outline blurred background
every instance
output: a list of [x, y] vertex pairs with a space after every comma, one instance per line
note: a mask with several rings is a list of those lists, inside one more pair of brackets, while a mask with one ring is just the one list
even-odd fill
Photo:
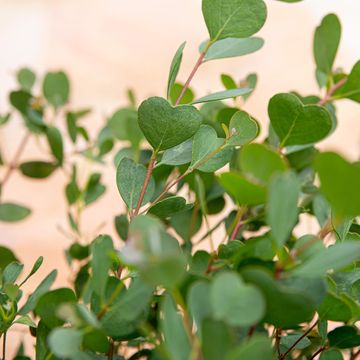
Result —
[[[139, 101], [151, 95], [165, 96], [168, 71], [173, 54], [181, 42], [187, 41], [179, 80], [185, 81], [198, 56], [197, 46], [208, 36], [201, 14], [201, 0], [46, 0], [0, 0], [0, 114], [8, 110], [7, 93], [16, 87], [15, 74], [20, 67], [27, 66], [35, 70], [40, 78], [48, 70], [65, 70], [71, 79], [71, 107], [77, 109], [90, 106], [94, 111], [87, 121], [90, 128], [97, 130], [108, 116], [121, 106], [126, 105], [126, 89], [133, 88]], [[220, 73], [229, 73], [238, 80], [255, 71], [259, 77], [258, 88], [245, 107], [266, 127], [268, 122], [267, 103], [274, 93], [296, 90], [302, 94], [318, 94], [314, 73], [315, 69], [312, 53], [313, 32], [323, 16], [331, 12], [337, 13], [343, 23], [343, 37], [336, 64], [348, 71], [360, 57], [360, 0], [306, 0], [300, 3], [288, 4], [274, 0], [265, 0], [268, 6], [268, 21], [259, 34], [265, 39], [265, 47], [257, 53], [240, 58], [214, 61], [202, 66], [191, 84], [198, 97], [222, 89]], [[29, 283], [30, 287], [37, 282], [52, 268], [60, 269], [57, 286], [67, 282], [67, 267], [63, 251], [70, 243], [56, 228], [66, 225], [66, 205], [63, 197], [64, 177], [58, 172], [45, 181], [33, 181], [14, 174], [6, 188], [4, 198], [30, 205], [33, 215], [17, 225], [0, 224], [0, 243], [13, 249], [28, 270], [39, 255], [45, 255], [44, 267]], [[338, 104], [339, 124], [337, 131], [320, 144], [320, 148], [337, 150], [350, 160], [358, 160], [360, 153], [360, 107], [349, 101], [342, 101]], [[96, 234], [101, 223], [101, 232], [113, 233], [112, 218], [122, 210], [122, 202], [115, 186], [115, 170], [109, 158], [104, 179], [108, 187], [106, 195], [93, 205], [84, 215], [85, 230], [90, 238]], [[14, 118], [9, 125], [0, 130], [0, 144], [5, 156], [11, 158], [22, 137], [21, 118]], [[34, 140], [30, 144], [20, 160], [29, 160], [44, 156]], [[8, 345], [15, 348], [17, 340]]]

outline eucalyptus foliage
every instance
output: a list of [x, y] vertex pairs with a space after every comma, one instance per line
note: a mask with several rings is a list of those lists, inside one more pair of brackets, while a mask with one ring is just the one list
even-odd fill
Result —
[[[265, 41], [255, 35], [266, 22], [267, 10], [263, 0], [202, 0], [202, 11], [210, 38], [199, 45], [200, 56], [186, 84], [177, 82], [186, 42], [178, 46], [170, 67], [165, 97], [155, 96], [138, 103], [133, 92], [128, 90], [128, 104], [109, 116], [96, 136], [90, 134], [86, 119], [91, 110], [71, 108], [71, 83], [64, 71], [48, 72], [41, 80], [31, 69], [23, 68], [17, 74], [18, 87], [8, 95], [12, 110], [0, 116], [0, 126], [6, 126], [16, 114], [22, 118], [26, 132], [13, 159], [1, 147], [0, 222], [31, 221], [32, 209], [14, 194], [4, 191], [13, 173], [18, 172], [27, 178], [43, 180], [62, 170], [67, 179], [63, 190], [66, 203], [68, 228], [62, 231], [73, 240], [65, 254], [74, 272], [72, 284], [65, 288], [52, 288], [58, 272], [52, 271], [25, 297], [22, 286], [42, 265], [43, 257], [36, 260], [31, 271], [26, 273], [16, 255], [8, 248], [0, 247], [0, 335], [3, 345], [3, 358], [9, 358], [5, 344], [18, 336], [12, 330], [15, 324], [28, 328], [35, 341], [34, 353], [27, 355], [21, 345], [14, 359], [66, 359], [239, 360], [341, 359], [357, 359], [360, 353], [360, 267], [360, 166], [333, 152], [321, 152], [316, 145], [337, 130], [336, 104], [343, 99], [360, 102], [360, 61], [348, 73], [334, 66], [341, 36], [341, 23], [335, 14], [327, 15], [316, 29], [314, 39], [315, 74], [319, 85], [319, 94], [279, 93], [269, 99], [268, 112], [270, 123], [265, 141], [255, 141], [260, 133], [260, 124], [246, 109], [246, 101], [254, 92], [259, 77], [253, 72], [243, 79], [235, 79], [229, 74], [220, 74], [224, 89], [196, 97], [190, 83], [199, 67], [212, 60], [247, 55], [261, 49]], [[113, 163], [113, 177], [119, 192], [116, 204], [125, 210], [113, 219], [117, 239], [100, 233], [90, 243], [85, 235], [82, 214], [106, 192], [101, 172], [109, 162]], [[49, 149], [46, 157], [23, 162], [21, 156], [29, 140], [34, 138]], [[297, 227], [305, 217], [316, 221], [320, 230], [310, 234]], [[83, 175], [82, 162], [95, 163], [97, 171]], [[280, 0], [289, 4], [301, 0]]]

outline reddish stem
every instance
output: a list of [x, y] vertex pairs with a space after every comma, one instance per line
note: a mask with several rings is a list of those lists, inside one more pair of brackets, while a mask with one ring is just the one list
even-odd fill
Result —
[[284, 354], [280, 355], [279, 360], [284, 360], [289, 353], [294, 349], [296, 345], [310, 333], [317, 324], [317, 322], [315, 322], [303, 335], [296, 340], [293, 344]]
[[325, 347], [320, 347], [312, 356], [310, 359], [310, 360], [315, 359], [316, 356], [320, 354], [320, 353], [326, 349]]
[[153, 152], [153, 153], [150, 159], [147, 170], [145, 180], [139, 197], [134, 213], [132, 214], [132, 218], [133, 217], [137, 216], [141, 207], [149, 182], [151, 178], [152, 172], [153, 171], [156, 158], [156, 152]]
[[207, 47], [200, 55], [193, 69], [183, 87], [175, 103], [175, 106], [178, 106], [185, 93], [189, 86], [192, 80], [198, 69], [202, 63], [208, 49]]
[[323, 99], [321, 99], [318, 103], [318, 105], [323, 106], [330, 100], [332, 96], [336, 91], [337, 90], [346, 83], [347, 79], [348, 78], [344, 78], [332, 86], [330, 88]]

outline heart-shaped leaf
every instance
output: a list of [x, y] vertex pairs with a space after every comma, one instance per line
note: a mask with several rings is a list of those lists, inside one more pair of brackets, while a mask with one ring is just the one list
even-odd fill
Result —
[[201, 171], [208, 172], [212, 172], [217, 170], [226, 165], [230, 160], [234, 149], [230, 148], [220, 149], [225, 143], [225, 139], [217, 137], [216, 131], [210, 126], [206, 125], [202, 125], [199, 130], [195, 135], [193, 140], [192, 161], [189, 168], [196, 168]]
[[281, 147], [289, 145], [296, 145], [313, 144], [325, 138], [330, 132], [332, 128], [332, 121], [329, 113], [325, 108], [315, 105], [303, 105], [298, 97], [292, 94], [281, 93], [276, 95], [270, 100], [268, 110], [271, 124], [279, 138], [281, 143]]
[[239, 146], [244, 145], [251, 142], [258, 136], [260, 128], [256, 120], [255, 120], [247, 113], [243, 111], [237, 111], [232, 117], [229, 125], [230, 137], [227, 142], [226, 146]]
[[223, 272], [214, 278], [210, 291], [210, 297], [214, 315], [217, 319], [222, 320], [233, 326], [251, 326], [261, 320], [265, 312], [265, 302], [260, 290], [253, 286], [244, 284], [239, 276], [234, 273], [227, 272]]
[[315, 161], [315, 168], [319, 174], [321, 185], [320, 189], [335, 210], [336, 214], [343, 217], [354, 217], [360, 215], [360, 194], [359, 190], [360, 178], [360, 166], [356, 164], [351, 164], [335, 153], [327, 152], [318, 155]]
[[[229, 38], [217, 41], [211, 45], [209, 49], [208, 49], [204, 58], [204, 62], [211, 60], [227, 58], [241, 56], [253, 53], [262, 48], [264, 41], [262, 38], [256, 37], [241, 39], [243, 38]], [[208, 41], [204, 41], [200, 46], [199, 51], [203, 52], [206, 48]]]
[[[116, 175], [117, 186], [121, 196], [129, 209], [134, 209], [136, 206], [139, 199], [140, 195], [146, 176], [147, 169], [142, 164], [137, 164], [132, 160], [128, 158], [123, 158], [120, 163], [117, 169], [117, 177]], [[144, 205], [151, 200], [152, 197], [155, 190], [155, 183], [153, 178], [151, 177], [149, 182], [141, 205]]]
[[267, 13], [266, 6], [262, 0], [203, 0], [202, 5], [203, 14], [210, 36], [210, 40], [218, 40], [228, 38], [245, 38], [250, 36], [259, 31], [265, 22]]
[[158, 151], [169, 149], [185, 141], [193, 136], [198, 129], [202, 121], [202, 117], [200, 113], [195, 107], [187, 105], [183, 105], [176, 107], [172, 107], [165, 99], [158, 97], [153, 97], [146, 100], [140, 105], [138, 113], [138, 119], [139, 125], [146, 138], [153, 148]]

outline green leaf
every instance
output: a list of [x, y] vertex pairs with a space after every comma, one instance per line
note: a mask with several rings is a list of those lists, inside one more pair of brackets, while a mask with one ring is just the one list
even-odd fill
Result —
[[36, 76], [33, 71], [28, 68], [21, 68], [17, 73], [17, 79], [22, 89], [26, 91], [30, 92], [35, 82], [36, 78]]
[[160, 324], [161, 328], [164, 338], [164, 345], [169, 354], [171, 359], [176, 360], [187, 360], [190, 358], [191, 348], [190, 341], [185, 330], [182, 317], [178, 311], [171, 297], [167, 293], [163, 298], [161, 305], [161, 310], [162, 316], [160, 319]]
[[215, 41], [227, 38], [245, 38], [250, 36], [259, 31], [264, 24], [267, 16], [266, 6], [264, 2], [260, 0], [202, 0], [202, 8], [203, 14], [210, 36], [211, 40]]
[[61, 71], [57, 72], [50, 72], [46, 74], [43, 84], [43, 92], [45, 97], [47, 101], [57, 109], [68, 102], [69, 97], [70, 87], [69, 81], [65, 73]]
[[9, 249], [3, 246], [0, 246], [0, 270], [6, 269], [5, 268], [6, 266], [12, 262], [17, 261], [18, 261], [13, 252]]
[[46, 326], [50, 328], [54, 328], [62, 325], [65, 321], [60, 320], [57, 314], [57, 310], [62, 304], [69, 303], [76, 303], [76, 297], [74, 293], [71, 289], [65, 288], [61, 288], [46, 293], [40, 297], [37, 303], [35, 310], [36, 314], [40, 317]]
[[132, 108], [124, 108], [115, 112], [109, 120], [108, 123], [108, 127], [110, 131], [113, 136], [120, 140], [130, 141], [133, 147], [133, 148], [137, 149], [140, 143], [143, 138], [143, 135], [139, 127], [137, 119], [137, 111]]
[[138, 117], [139, 125], [147, 140], [155, 150], [159, 151], [168, 149], [180, 144], [193, 136], [200, 126], [202, 119], [201, 115], [195, 107], [187, 105], [183, 105], [176, 107], [172, 107], [165, 99], [158, 97], [152, 97], [142, 103], [139, 108]]
[[28, 111], [31, 106], [30, 104], [32, 99], [32, 95], [30, 93], [23, 90], [18, 90], [20, 91], [14, 91], [10, 93], [9, 98], [11, 105], [15, 108], [21, 113], [25, 115], [27, 115]]
[[[170, 95], [171, 104], [176, 104], [176, 102], [180, 95], [184, 87], [184, 83], [180, 83], [176, 82], [173, 86], [171, 90]], [[179, 105], [190, 104], [191, 104], [195, 97], [195, 95], [193, 91], [190, 87], [187, 87], [180, 101]]]
[[249, 360], [275, 360], [276, 358], [273, 351], [271, 343], [271, 339], [268, 338], [262, 335], [257, 335], [252, 337], [249, 341], [245, 342], [236, 349], [231, 352], [226, 358], [226, 360], [240, 360], [244, 359]]
[[[262, 48], [264, 44], [264, 39], [257, 37], [252, 37], [250, 38], [228, 38], [214, 42], [207, 51], [204, 58], [204, 62], [217, 59], [230, 58], [234, 57], [247, 55], [255, 52]], [[208, 44], [207, 40], [200, 45], [199, 51], [203, 52]]]
[[134, 333], [142, 321], [146, 319], [147, 314], [152, 295], [153, 288], [138, 279], [134, 279], [129, 288], [125, 293], [108, 311], [101, 320], [101, 323], [108, 336], [117, 339], [126, 339], [126, 337]]
[[215, 277], [211, 285], [210, 295], [212, 310], [216, 319], [223, 320], [233, 326], [251, 326], [259, 322], [265, 314], [265, 302], [261, 292], [255, 287], [251, 285], [246, 285], [237, 274], [230, 272], [223, 272]]
[[[145, 179], [147, 170], [143, 165], [137, 164], [132, 160], [128, 158], [124, 158], [120, 163], [117, 169], [117, 173], [116, 178], [117, 186], [120, 194], [129, 209], [134, 209], [137, 205]], [[155, 189], [155, 183], [153, 178], [151, 177], [149, 182], [141, 205], [144, 205], [150, 201], [154, 193]]]
[[323, 351], [320, 355], [320, 356], [319, 360], [343, 360], [343, 358], [342, 354], [339, 350], [335, 349], [330, 349]]
[[354, 217], [360, 214], [360, 192], [357, 190], [360, 182], [360, 166], [348, 162], [336, 153], [329, 153], [321, 153], [316, 157], [314, 166], [316, 171], [318, 172], [321, 184], [320, 189], [335, 210], [336, 215], [343, 217]]
[[248, 94], [253, 90], [249, 88], [237, 88], [239, 89], [234, 89], [223, 91], [217, 92], [203, 97], [196, 100], [192, 102], [193, 106], [195, 104], [210, 102], [228, 99], [233, 98], [240, 96], [242, 96]]
[[102, 184], [101, 183], [101, 174], [99, 173], [93, 173], [89, 178], [84, 191], [84, 199], [85, 205], [90, 205], [103, 195], [106, 189], [106, 187]]
[[314, 39], [314, 55], [317, 69], [326, 74], [331, 74], [334, 62], [340, 42], [341, 36], [341, 26], [340, 22], [338, 18], [335, 14], [329, 14], [323, 18], [322, 22], [316, 29]]
[[111, 237], [106, 235], [99, 235], [94, 241], [91, 245], [90, 249], [92, 257], [91, 263], [92, 267], [92, 275], [91, 286], [93, 291], [102, 299], [104, 298], [109, 269], [112, 263], [109, 253], [114, 250], [113, 243]]
[[188, 304], [190, 313], [194, 320], [200, 339], [202, 336], [203, 320], [204, 320], [212, 315], [212, 311], [210, 301], [210, 286], [207, 282], [203, 281], [198, 281], [191, 285], [188, 293], [187, 304]]
[[232, 148], [221, 149], [225, 144], [225, 139], [218, 138], [215, 130], [211, 126], [205, 125], [201, 125], [200, 129], [198, 130], [193, 139], [192, 155], [192, 159], [189, 169], [196, 168], [201, 171], [208, 172], [213, 172], [221, 168], [227, 164], [230, 160], [232, 155]]
[[243, 96], [245, 102], [248, 98], [249, 98], [254, 91], [256, 87], [258, 79], [257, 74], [255, 73], [250, 73], [245, 79], [241, 81], [240, 85], [248, 87], [252, 89], [252, 92]]
[[30, 296], [26, 302], [23, 306], [18, 312], [20, 315], [24, 315], [33, 310], [34, 310], [40, 297], [47, 292], [54, 282], [57, 275], [57, 270], [53, 270], [49, 275], [47, 275]]
[[335, 92], [333, 98], [336, 99], [347, 98], [356, 102], [360, 103], [360, 61], [358, 61], [354, 66], [351, 71], [346, 82], [339, 90]]
[[126, 264], [134, 266], [139, 269], [142, 278], [154, 286], [161, 285], [165, 287], [172, 288], [181, 281], [185, 271], [186, 259], [180, 248], [178, 241], [167, 233], [159, 219], [149, 215], [144, 216], [138, 216], [132, 220], [129, 230], [129, 238], [125, 246], [120, 253], [121, 258]]
[[237, 202], [241, 205], [256, 205], [265, 203], [266, 199], [266, 188], [262, 186], [252, 182], [248, 180], [242, 175], [231, 172], [227, 173], [219, 175], [219, 181], [222, 186], [230, 195], [234, 197]]
[[251, 142], [257, 137], [260, 131], [260, 127], [256, 120], [255, 120], [247, 113], [243, 111], [237, 111], [231, 118], [229, 125], [230, 138], [229, 138], [225, 146], [241, 146]]
[[115, 217], [114, 221], [116, 230], [118, 235], [119, 235], [122, 240], [126, 241], [128, 237], [129, 220], [128, 219], [126, 215], [119, 215]]
[[360, 345], [360, 334], [358, 329], [354, 327], [350, 326], [341, 326], [328, 333], [328, 338], [330, 346], [335, 347], [342, 349], [351, 348], [356, 347]]
[[19, 263], [20, 262], [13, 262], [6, 266], [6, 267], [3, 272], [2, 277], [3, 283], [14, 283], [17, 279], [18, 277], [21, 273], [23, 269], [24, 265]]
[[236, 89], [237, 87], [237, 85], [235, 81], [231, 76], [226, 74], [222, 74], [221, 77], [221, 81], [225, 88], [225, 89], [229, 90], [232, 89]]
[[69, 328], [56, 328], [49, 334], [48, 341], [49, 346], [54, 355], [60, 358], [67, 359], [76, 359], [77, 353], [80, 352], [83, 336], [82, 332], [78, 330]]
[[334, 294], [329, 292], [323, 301], [318, 310], [319, 317], [323, 320], [327, 320], [343, 322], [348, 322], [352, 317], [352, 313], [350, 308], [344, 300]]
[[276, 327], [289, 328], [303, 322], [308, 322], [313, 318], [316, 308], [316, 304], [313, 299], [311, 292], [305, 292], [303, 288], [298, 289], [280, 284], [273, 278], [273, 274], [254, 268], [248, 268], [241, 272], [241, 275], [245, 281], [256, 285], [262, 292], [266, 300], [266, 313], [263, 321], [275, 325]]
[[330, 132], [332, 128], [332, 121], [329, 113], [325, 108], [315, 105], [303, 105], [298, 97], [292, 94], [278, 94], [271, 98], [268, 109], [270, 119], [273, 128], [281, 141], [281, 147], [289, 145], [302, 145], [315, 143], [325, 138]]
[[295, 173], [291, 171], [275, 175], [274, 175], [269, 186], [268, 202], [267, 207], [267, 222], [271, 229], [272, 236], [279, 250], [285, 244], [292, 231], [292, 230], [296, 223], [299, 211], [297, 205], [300, 193], [300, 183]]
[[[283, 346], [288, 349], [292, 348], [300, 350], [305, 348], [312, 344], [308, 337], [302, 335], [305, 335], [302, 333], [292, 333], [286, 336], [281, 336], [280, 345]], [[297, 344], [294, 346], [292, 345]]]
[[240, 153], [240, 164], [241, 168], [249, 177], [253, 178], [262, 183], [266, 184], [276, 172], [284, 172], [287, 167], [285, 160], [274, 150], [270, 147], [264, 144], [255, 144], [251, 144], [245, 145], [242, 149]]
[[0, 221], [7, 222], [16, 222], [24, 219], [31, 214], [31, 210], [28, 208], [18, 204], [10, 203], [0, 203]]
[[212, 318], [206, 318], [203, 322], [202, 328], [201, 330], [203, 335], [202, 344], [202, 348], [204, 360], [216, 360], [223, 359], [232, 347], [233, 343], [233, 334], [228, 326], [224, 322], [211, 319]]
[[57, 128], [50, 126], [52, 127], [47, 127], [46, 132], [48, 142], [51, 150], [54, 156], [60, 165], [62, 165], [63, 161], [64, 153], [63, 145], [63, 141], [61, 133]]
[[177, 196], [171, 196], [158, 202], [153, 205], [149, 208], [148, 213], [158, 217], [161, 218], [168, 218], [175, 214], [184, 210], [188, 207], [186, 205], [186, 201], [184, 198]]
[[348, 241], [343, 243], [339, 243], [329, 247], [318, 253], [313, 256], [308, 260], [294, 269], [293, 274], [298, 276], [309, 277], [313, 277], [324, 276], [327, 271], [331, 270], [335, 271], [340, 270], [355, 261], [359, 261], [360, 257], [360, 243], [353, 241]]
[[167, 91], [167, 97], [169, 100], [171, 91], [175, 83], [181, 64], [183, 55], [183, 51], [186, 44], [186, 42], [183, 42], [177, 50], [175, 54], [171, 64], [170, 69], [168, 80]]
[[18, 318], [14, 321], [14, 324], [21, 324], [30, 327], [36, 328], [36, 324], [34, 322], [28, 315], [25, 315]]
[[173, 166], [186, 164], [191, 162], [192, 156], [193, 139], [189, 139], [184, 142], [172, 148], [165, 150], [162, 157], [160, 162], [156, 165], [158, 166], [163, 165], [173, 165]]
[[23, 175], [31, 178], [42, 179], [49, 177], [57, 168], [57, 165], [53, 163], [49, 162], [41, 161], [28, 161], [30, 162], [25, 162], [21, 164], [20, 164], [19, 168], [21, 172]]

